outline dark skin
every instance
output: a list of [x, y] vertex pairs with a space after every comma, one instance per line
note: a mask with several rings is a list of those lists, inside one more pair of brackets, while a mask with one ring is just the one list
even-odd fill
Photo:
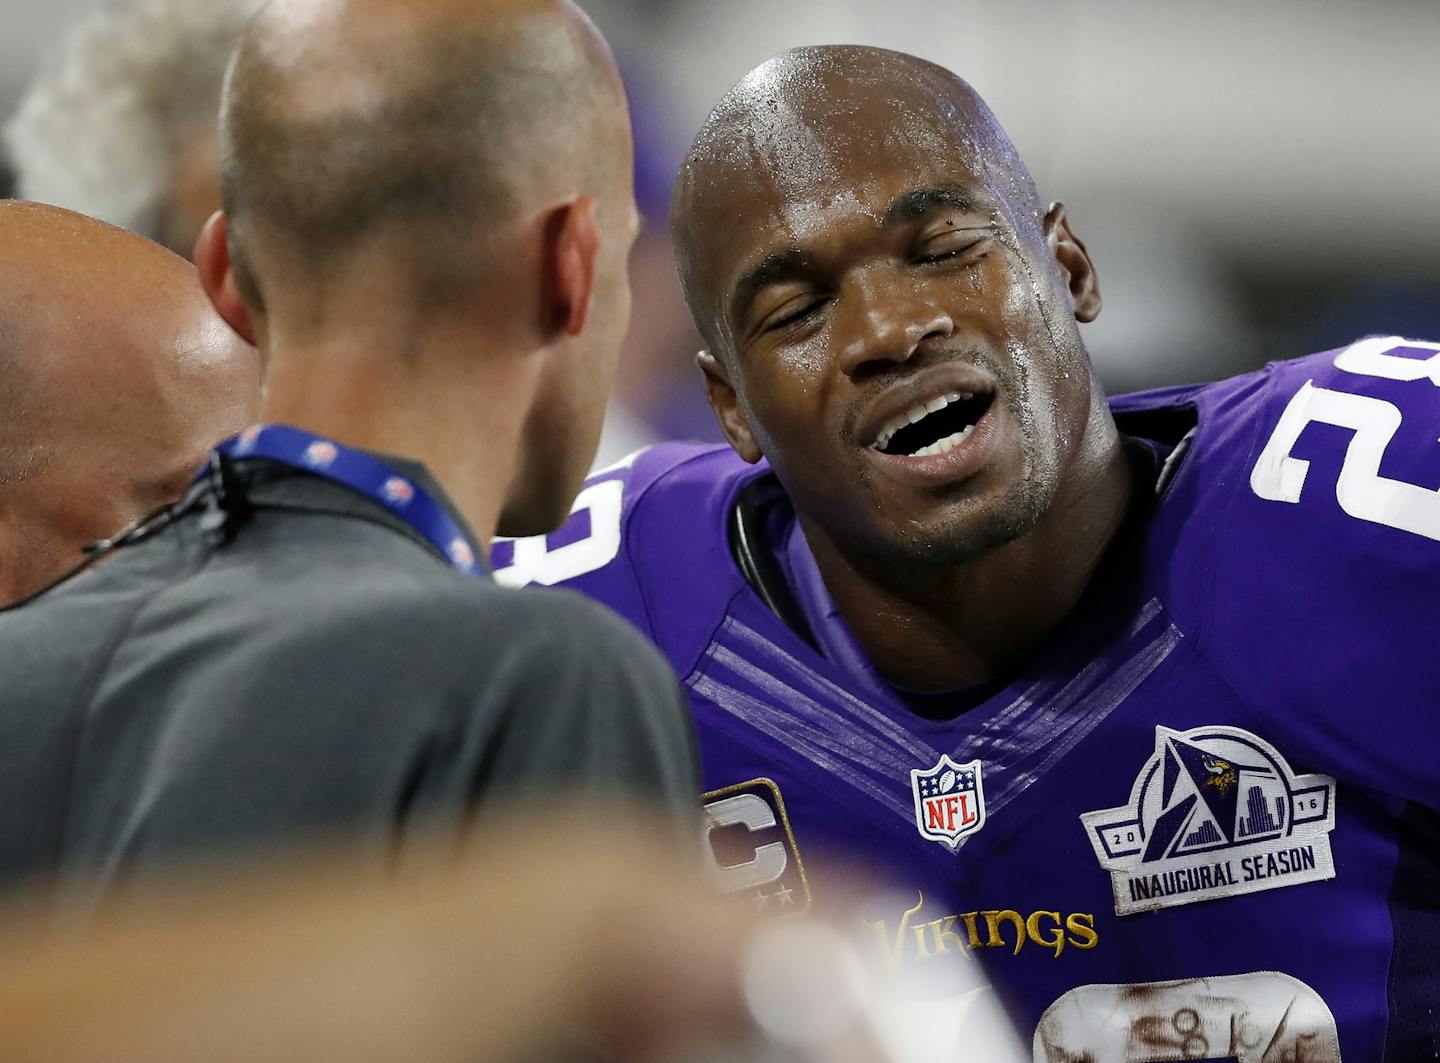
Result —
[[[898, 686], [936, 690], [1012, 676], [1032, 662], [1074, 608], [1124, 517], [1131, 493], [1129, 467], [1076, 325], [1095, 318], [1101, 305], [1094, 265], [1059, 203], [1042, 212], [1027, 173], [982, 101], [955, 75], [915, 58], [879, 49], [799, 49], [760, 67], [726, 97], [696, 141], [679, 180], [673, 218], [688, 297], [712, 349], [699, 355], [712, 404], [730, 444], [749, 462], [767, 457], [792, 501], [830, 594], [877, 669]], [[898, 413], [943, 393], [963, 394], [975, 428], [944, 456], [915, 457], [877, 452], [878, 434]]]

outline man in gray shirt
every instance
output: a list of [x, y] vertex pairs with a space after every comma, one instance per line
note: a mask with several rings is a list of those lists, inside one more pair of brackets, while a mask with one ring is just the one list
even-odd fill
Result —
[[681, 694], [661, 658], [624, 622], [576, 596], [504, 590], [491, 583], [483, 561], [493, 534], [533, 534], [559, 524], [591, 460], [630, 305], [624, 258], [635, 231], [630, 134], [623, 90], [603, 39], [567, 0], [275, 0], [248, 28], [230, 72], [221, 117], [225, 213], [211, 220], [196, 250], [201, 279], [222, 317], [260, 349], [268, 377], [260, 424], [225, 446], [173, 513], [100, 554], [102, 562], [0, 619], [0, 873], [86, 906], [133, 872], [182, 853], [239, 855], [325, 831], [348, 831], [387, 868], [415, 844], [453, 838], [492, 796], [533, 803], [536, 831], [564, 839], [567, 808], [616, 794], [683, 819], [696, 791], [692, 741]]

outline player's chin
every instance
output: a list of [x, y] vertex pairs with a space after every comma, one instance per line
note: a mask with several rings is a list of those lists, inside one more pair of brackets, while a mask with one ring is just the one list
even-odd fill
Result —
[[907, 486], [884, 485], [872, 495], [873, 512], [886, 514], [888, 528], [882, 536], [890, 542], [889, 550], [905, 560], [936, 564], [959, 564], [1021, 538], [1035, 528], [1045, 509], [1043, 486], [1006, 468], [986, 468], [960, 484], [923, 490]]

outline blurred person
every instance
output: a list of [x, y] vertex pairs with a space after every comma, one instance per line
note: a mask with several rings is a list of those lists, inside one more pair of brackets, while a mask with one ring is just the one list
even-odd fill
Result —
[[181, 855], [260, 853], [287, 840], [345, 828], [381, 867], [404, 864], [414, 835], [457, 837], [492, 798], [588, 800], [621, 793], [672, 817], [677, 838], [693, 839], [694, 745], [681, 694], [663, 659], [614, 614], [575, 595], [525, 596], [495, 587], [483, 559], [497, 527], [515, 535], [555, 527], [564, 517], [589, 464], [629, 307], [624, 258], [636, 229], [626, 100], [606, 45], [578, 9], [563, 0], [275, 0], [248, 27], [228, 76], [221, 121], [225, 212], [214, 217], [196, 247], [201, 280], [221, 315], [259, 348], [266, 372], [261, 421], [216, 450], [198, 483], [166, 517], [113, 544], [100, 565], [0, 619], [0, 873], [29, 880], [34, 903], [58, 902], [77, 920], [111, 888]]
[[[673, 1063], [921, 1063], [935, 1058], [896, 987], [862, 960], [844, 907], [806, 921], [769, 921], [714, 894], [697, 869], [662, 841], [669, 827], [643, 808], [602, 802], [577, 811], [565, 803], [513, 811], [415, 863], [401, 881], [377, 882], [372, 862], [334, 841], [248, 869], [205, 866], [113, 896], [85, 931], [55, 934], [0, 910], [0, 1015], [7, 1025], [0, 1061], [191, 1061], [343, 1060], [354, 1063], [567, 1059], [667, 1060]], [[1000, 1013], [970, 1007], [964, 1021], [968, 1059], [996, 1063], [1031, 1059]], [[533, 813], [564, 818], [574, 831], [567, 837], [535, 831]]]
[[744, 1002], [742, 976], [755, 931], [744, 910], [719, 901], [658, 836], [666, 829], [630, 807], [552, 810], [577, 828], [570, 837], [536, 832], [528, 814], [511, 815], [465, 839], [460, 854], [419, 863], [402, 882], [376, 882], [371, 862], [340, 847], [247, 870], [199, 870], [111, 901], [83, 935], [44, 933], [27, 921], [0, 915], [0, 1013], [6, 1028], [0, 1061], [278, 1061], [282, 1060], [449, 1061], [556, 1058], [585, 1045], [601, 1045], [624, 1058], [651, 1058], [701, 1042], [740, 1042], [759, 1033]]
[[0, 603], [12, 603], [35, 594], [83, 562], [85, 546], [114, 534], [182, 495], [211, 447], [252, 421], [259, 402], [259, 356], [216, 316], [190, 263], [129, 232], [59, 208], [19, 202], [0, 202], [0, 551]]
[[121, 0], [99, 6], [69, 31], [50, 66], [32, 83], [5, 131], [20, 197], [67, 207], [141, 234], [188, 257], [204, 223], [220, 206], [216, 122], [222, 77], [241, 30], [263, 0]]
[[1434, 436], [1440, 345], [1384, 335], [1224, 381], [1105, 400], [1077, 328], [1102, 311], [1097, 269], [1060, 203], [1045, 205], [1006, 133], [977, 94], [952, 72], [908, 55], [854, 46], [790, 51], [752, 71], [717, 105], [697, 137], [678, 178], [671, 221], [683, 285], [707, 348], [698, 358], [728, 448], [661, 445], [594, 479], [581, 495], [587, 512], [552, 537], [509, 544], [493, 558], [502, 583], [570, 585], [618, 608], [664, 649], [684, 683], [697, 724], [716, 880], [763, 911], [796, 912], [834, 887], [805, 858], [826, 843], [890, 870], [914, 890], [866, 913], [882, 956], [921, 979], [980, 960], [1043, 1061], [1202, 1058], [1413, 1061], [1440, 1051], [1433, 949], [1440, 936], [1439, 687], [1428, 669], [1440, 535]]

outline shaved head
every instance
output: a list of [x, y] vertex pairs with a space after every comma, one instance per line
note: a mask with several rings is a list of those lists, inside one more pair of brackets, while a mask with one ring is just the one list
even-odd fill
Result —
[[230, 70], [222, 110], [222, 184], [237, 278], [249, 303], [264, 309], [270, 286], [325, 282], [342, 273], [353, 251], [379, 246], [411, 267], [414, 297], [432, 304], [463, 297], [493, 263], [483, 252], [484, 238], [556, 199], [583, 194], [599, 179], [616, 186], [615, 202], [598, 202], [600, 211], [629, 209], [630, 134], [624, 92], [608, 48], [583, 14], [563, 0], [273, 0], [248, 28]]
[[970, 85], [951, 71], [915, 56], [878, 48], [846, 45], [805, 47], [787, 51], [754, 69], [722, 98], [697, 135], [679, 171], [670, 219], [682, 285], [701, 332], [722, 358], [728, 347], [713, 298], [714, 239], [737, 222], [738, 196], [758, 182], [787, 207], [775, 221], [783, 227], [795, 227], [818, 198], [847, 195], [856, 160], [902, 156], [958, 159], [1005, 204], [1018, 225], [1036, 232], [1043, 210], [1031, 176], [998, 120]]
[[179, 496], [210, 446], [249, 423], [258, 402], [259, 368], [256, 353], [236, 337], [211, 308], [189, 262], [134, 234], [59, 208], [20, 202], [0, 202], [0, 517], [0, 601], [10, 601], [45, 586], [79, 561], [84, 544], [110, 535], [151, 510]]
[[[691, 147], [677, 181], [671, 219], [685, 295], [709, 349], [697, 356], [720, 426], [741, 457], [767, 460], [792, 502], [829, 581], [867, 571], [911, 572], [917, 587], [933, 586], [934, 574], [1008, 548], [1027, 551], [1089, 500], [1114, 497], [1090, 488], [1114, 474], [1115, 431], [1077, 326], [1101, 310], [1096, 270], [1060, 203], [1043, 209], [1029, 173], [993, 113], [962, 78], [920, 58], [881, 49], [845, 46], [791, 50], [753, 70], [722, 99]], [[920, 408], [947, 411], [912, 431]]]

